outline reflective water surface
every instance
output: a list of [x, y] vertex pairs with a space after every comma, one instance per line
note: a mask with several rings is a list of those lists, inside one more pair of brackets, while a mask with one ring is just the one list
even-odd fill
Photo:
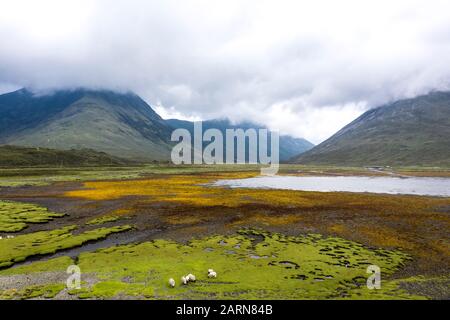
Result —
[[286, 176], [260, 176], [262, 177], [232, 180], [221, 180], [213, 184], [219, 186], [228, 186], [234, 188], [264, 188], [311, 191], [330, 192], [336, 191], [353, 192], [364, 192], [377, 193], [400, 194], [439, 196], [450, 197], [450, 178], [422, 177], [376, 177], [354, 176], [314, 176], [308, 177]]

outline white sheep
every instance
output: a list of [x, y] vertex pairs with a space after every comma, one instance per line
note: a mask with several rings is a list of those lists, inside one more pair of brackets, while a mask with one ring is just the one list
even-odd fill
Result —
[[11, 239], [15, 237], [11, 235], [7, 235], [6, 239], [7, 237], [7, 239]]
[[182, 276], [181, 279], [182, 284], [186, 285], [188, 283], [188, 279], [184, 276]]
[[217, 273], [214, 271], [210, 272], [208, 274], [209, 279], [210, 278], [216, 278], [217, 277]]
[[174, 279], [172, 278], [170, 278], [169, 281], [169, 286], [173, 288], [174, 286], [175, 288], [175, 284], [176, 284]]
[[[212, 269], [208, 269], [208, 277], [212, 278], [211, 277], [216, 277], [217, 275], [217, 273]], [[213, 276], [210, 275], [213, 274]], [[215, 273], [215, 276], [214, 275]]]
[[196, 281], [196, 279], [195, 275], [191, 274], [188, 274], [187, 277], [186, 275], [187, 281], [194, 282]]

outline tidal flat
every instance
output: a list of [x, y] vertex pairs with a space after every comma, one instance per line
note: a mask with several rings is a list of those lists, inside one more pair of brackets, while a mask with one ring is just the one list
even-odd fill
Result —
[[[139, 168], [93, 169], [78, 176], [75, 169], [70, 173], [55, 168], [50, 182], [47, 174], [38, 175], [36, 171], [48, 171], [52, 169], [28, 169], [31, 175], [6, 174], [0, 192], [0, 285], [0, 299], [359, 299], [450, 299], [450, 252], [449, 245], [450, 215], [450, 198], [438, 197], [336, 192], [312, 192], [288, 190], [212, 187], [217, 180], [251, 178], [259, 174], [258, 167], [238, 166], [211, 167], [205, 166], [176, 168], [169, 166], [148, 166]], [[281, 175], [384, 175], [364, 169], [302, 167], [288, 165], [281, 168]], [[81, 289], [66, 289], [67, 268], [75, 264], [81, 269]], [[368, 265], [378, 265], [381, 270], [381, 289], [367, 289]], [[182, 286], [180, 277], [189, 273], [196, 274], [197, 281]], [[428, 171], [415, 168], [401, 170], [423, 176]], [[210, 267], [217, 271], [217, 278], [208, 278], [207, 271]], [[176, 282], [174, 289], [168, 286], [168, 278], [174, 278]], [[433, 168], [430, 175], [437, 176], [439, 171]], [[447, 176], [445, 169], [440, 176]]]

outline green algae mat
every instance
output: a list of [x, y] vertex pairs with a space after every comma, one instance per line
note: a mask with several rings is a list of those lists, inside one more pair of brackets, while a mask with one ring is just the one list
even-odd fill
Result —
[[[59, 283], [49, 283], [12, 290], [6, 289], [0, 292], [0, 298], [6, 299], [56, 296], [61, 291], [76, 298], [101, 298], [105, 299], [129, 297], [141, 299], [408, 299], [421, 297], [410, 295], [399, 287], [397, 280], [390, 280], [393, 273], [407, 263], [409, 256], [399, 251], [367, 248], [357, 243], [334, 237], [323, 237], [319, 235], [289, 236], [252, 229], [242, 230], [237, 234], [226, 236], [214, 236], [201, 239], [196, 239], [184, 244], [165, 240], [158, 240], [138, 244], [122, 245], [79, 254], [76, 262], [68, 257], [60, 257], [0, 271], [0, 282], [3, 277], [24, 275], [39, 277], [52, 272], [65, 273], [67, 267], [75, 263], [80, 267], [82, 288], [68, 291]], [[368, 276], [367, 267], [371, 265], [377, 265], [381, 270], [381, 289], [368, 289], [366, 284]], [[182, 286], [180, 278], [190, 272], [196, 276], [196, 281]], [[207, 270], [213, 268], [217, 273], [217, 278], [208, 278]], [[177, 282], [174, 288], [169, 287], [168, 281], [171, 277]]]
[[79, 246], [89, 241], [101, 239], [112, 233], [125, 231], [131, 229], [131, 226], [126, 225], [107, 228], [102, 228], [91, 230], [75, 235], [72, 232], [78, 227], [74, 226], [70, 226], [50, 231], [44, 231], [21, 235], [15, 237], [10, 239], [0, 239], [0, 268], [10, 266], [18, 262], [22, 261], [31, 256], [55, 253], [57, 251], [74, 247]]
[[64, 216], [64, 214], [61, 214], [50, 212], [47, 208], [32, 204], [9, 201], [0, 201], [0, 232], [17, 232], [22, 230], [32, 223], [44, 223], [52, 220], [52, 219]]

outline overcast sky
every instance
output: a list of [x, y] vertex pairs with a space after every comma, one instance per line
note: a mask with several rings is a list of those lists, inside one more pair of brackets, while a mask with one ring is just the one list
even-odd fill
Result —
[[127, 1], [113, 0], [40, 1], [0, 0], [0, 92], [7, 92], [19, 87], [29, 87], [39, 91], [77, 87], [88, 87], [136, 91], [164, 117], [179, 117], [189, 119], [205, 119], [227, 116], [234, 120], [246, 119], [264, 123], [274, 129], [319, 143], [369, 108], [396, 99], [413, 96], [437, 89], [450, 89], [450, 0], [332, 1], [195, 0]]

